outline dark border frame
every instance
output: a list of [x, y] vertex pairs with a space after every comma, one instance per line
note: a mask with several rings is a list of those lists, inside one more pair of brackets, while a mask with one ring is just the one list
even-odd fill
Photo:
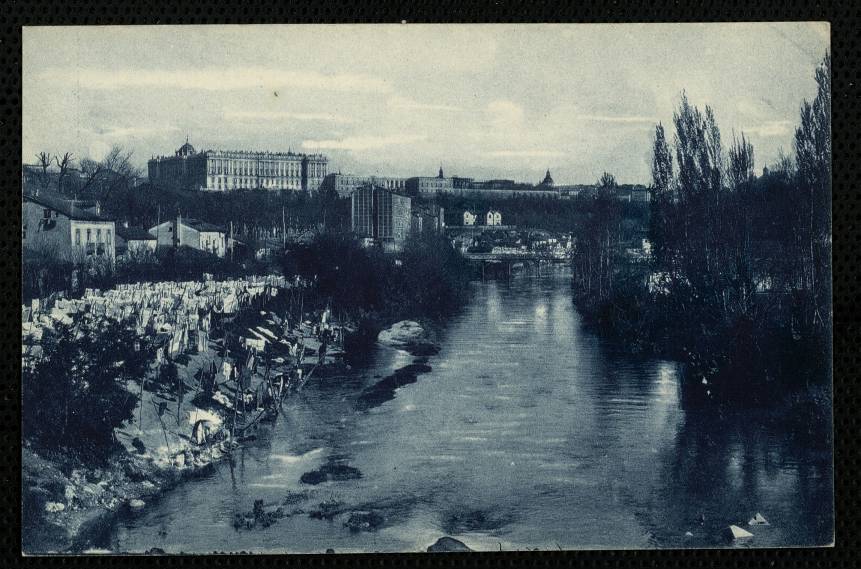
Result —
[[834, 357], [836, 548], [813, 549], [602, 551], [432, 555], [418, 554], [300, 556], [138, 557], [22, 558], [20, 551], [20, 363], [17, 316], [2, 319], [3, 378], [0, 382], [0, 444], [6, 459], [1, 469], [3, 494], [0, 521], [3, 566], [39, 565], [126, 567], [152, 563], [162, 566], [233, 567], [237, 566], [390, 567], [576, 566], [581, 567], [799, 567], [854, 566], [859, 548], [858, 499], [858, 421], [854, 414], [859, 392], [853, 376], [860, 364], [861, 326], [855, 268], [861, 262], [859, 230], [861, 219], [861, 198], [853, 191], [861, 158], [859, 150], [859, 77], [861, 46], [858, 33], [861, 10], [853, 0], [773, 0], [741, 2], [661, 0], [632, 2], [587, 0], [571, 5], [541, 0], [518, 3], [457, 2], [450, 0], [420, 3], [390, 2], [377, 5], [368, 1], [287, 3], [250, 0], [243, 2], [142, 2], [9, 0], [0, 13], [0, 63], [4, 72], [0, 86], [0, 120], [4, 134], [0, 164], [5, 189], [0, 194], [2, 213], [0, 256], [4, 293], [0, 298], [4, 315], [17, 315], [20, 290], [20, 228], [21, 66], [21, 27], [25, 25], [51, 25], [386, 22], [653, 22], [818, 20], [831, 22], [833, 63], [833, 217]]

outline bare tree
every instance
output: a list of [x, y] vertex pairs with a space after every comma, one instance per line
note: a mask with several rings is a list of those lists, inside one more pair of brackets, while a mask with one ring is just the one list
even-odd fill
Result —
[[57, 187], [58, 193], [62, 193], [62, 184], [64, 179], [67, 174], [69, 169], [73, 167], [73, 153], [65, 152], [61, 160], [58, 156], [54, 156], [55, 162], [60, 170], [57, 182]]
[[50, 167], [52, 160], [51, 154], [43, 151], [36, 155], [41, 172], [41, 176], [35, 192], [38, 196], [39, 189], [47, 189], [48, 181], [48, 168]]
[[140, 170], [132, 164], [133, 151], [125, 150], [120, 145], [113, 145], [101, 161], [86, 159], [81, 162], [81, 168], [87, 178], [80, 191], [99, 189], [101, 194], [109, 194], [119, 188], [132, 182], [134, 178], [141, 175]]

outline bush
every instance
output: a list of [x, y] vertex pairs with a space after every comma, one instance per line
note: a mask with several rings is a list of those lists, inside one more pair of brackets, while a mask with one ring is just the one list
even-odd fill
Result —
[[104, 459], [109, 455], [115, 442], [113, 429], [132, 417], [137, 397], [123, 385], [130, 378], [142, 378], [147, 372], [152, 353], [142, 345], [140, 351], [134, 350], [135, 334], [120, 324], [110, 323], [97, 329], [80, 321], [70, 326], [58, 326], [55, 331], [45, 330], [42, 341], [42, 357], [31, 366], [24, 366], [22, 377], [22, 418], [23, 438], [38, 447], [48, 450], [72, 451], [81, 458]]
[[401, 253], [384, 253], [378, 249], [364, 249], [350, 234], [321, 234], [310, 244], [297, 247], [282, 259], [283, 274], [298, 274], [315, 282], [314, 291], [305, 298], [305, 311], [321, 308], [330, 303], [336, 310], [347, 313], [371, 332], [386, 322], [407, 318], [436, 318], [448, 314], [463, 303], [468, 293], [467, 284], [474, 271], [467, 262], [444, 237], [431, 234], [410, 238]]

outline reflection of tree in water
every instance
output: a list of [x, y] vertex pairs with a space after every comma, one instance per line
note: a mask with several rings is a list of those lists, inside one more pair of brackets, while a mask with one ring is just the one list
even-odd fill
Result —
[[[757, 546], [786, 544], [809, 545], [826, 543], [831, 540], [831, 468], [828, 462], [820, 461], [808, 446], [795, 443], [784, 428], [766, 424], [750, 412], [725, 415], [701, 410], [687, 415], [680, 423], [674, 446], [667, 449], [663, 456], [663, 485], [656, 490], [648, 509], [648, 522], [664, 547], [674, 545], [722, 545], [721, 531], [730, 524], [743, 525], [757, 512], [762, 512], [773, 524], [762, 532]], [[688, 530], [695, 536], [686, 542], [683, 534]]]

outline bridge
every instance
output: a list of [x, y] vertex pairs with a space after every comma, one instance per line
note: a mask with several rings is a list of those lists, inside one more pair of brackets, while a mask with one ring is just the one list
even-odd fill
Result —
[[523, 251], [521, 252], [467, 252], [463, 253], [463, 257], [471, 261], [492, 262], [545, 261], [565, 262], [570, 259], [570, 255], [539, 251]]
[[463, 253], [464, 258], [474, 263], [480, 263], [481, 269], [482, 279], [485, 278], [487, 269], [494, 267], [498, 267], [503, 269], [503, 273], [510, 277], [512, 273], [512, 267], [518, 264], [533, 264], [538, 267], [539, 274], [540, 276], [541, 263], [545, 262], [560, 263], [568, 262], [571, 256], [563, 255], [542, 251], [520, 251], [516, 252], [467, 252]]

